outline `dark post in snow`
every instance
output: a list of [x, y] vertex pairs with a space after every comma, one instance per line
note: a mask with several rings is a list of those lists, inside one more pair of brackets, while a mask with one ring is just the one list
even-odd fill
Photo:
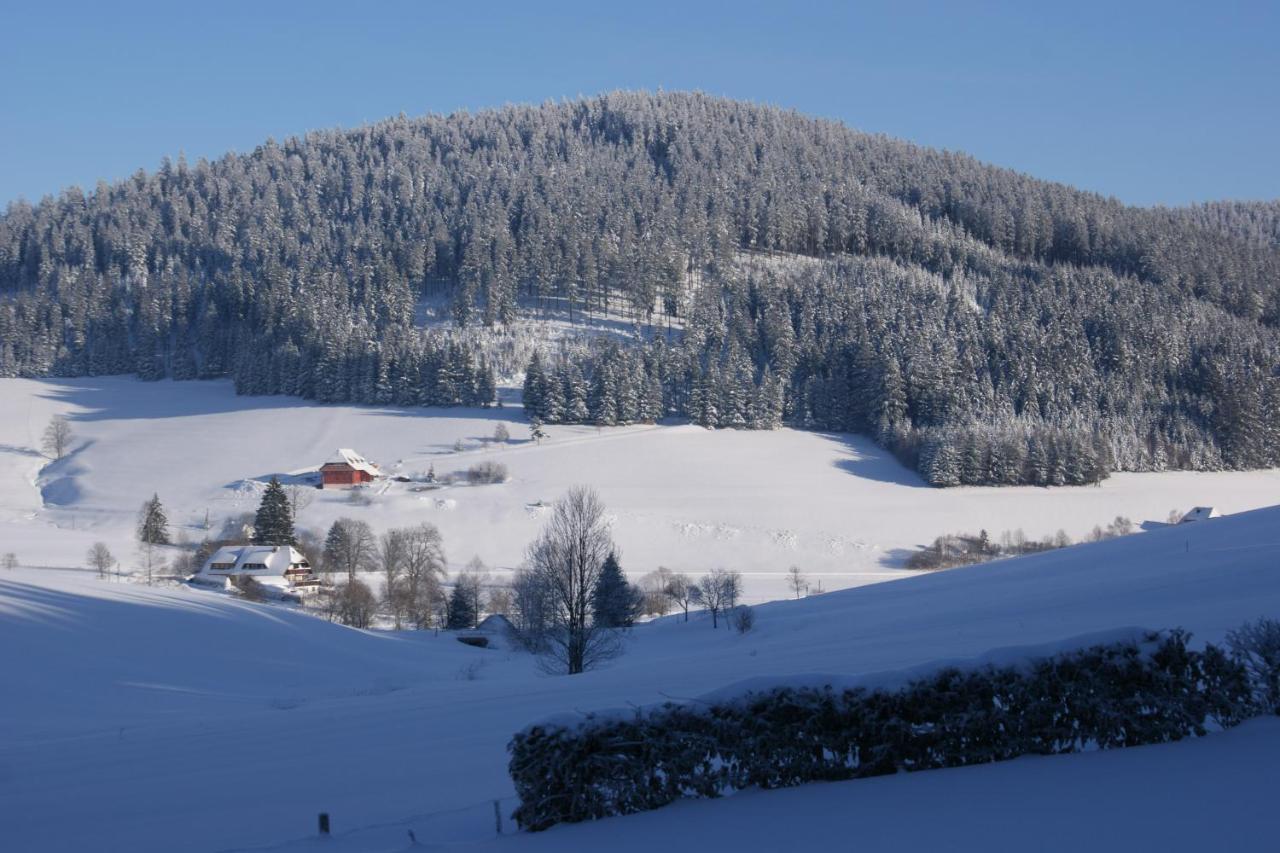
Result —
[[502, 828], [502, 817], [498, 799], [493, 801], [496, 828], [497, 834], [501, 835], [503, 831]]
[[328, 813], [323, 812], [318, 814], [318, 831], [321, 836], [328, 836], [330, 833], [330, 817]]

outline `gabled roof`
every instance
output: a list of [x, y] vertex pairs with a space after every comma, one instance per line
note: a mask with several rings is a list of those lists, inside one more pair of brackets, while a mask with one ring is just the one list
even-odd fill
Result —
[[1182, 517], [1181, 522], [1187, 522], [1205, 520], [1212, 518], [1220, 517], [1221, 514], [1213, 507], [1200, 506], [1193, 508]]
[[[265, 566], [265, 573], [269, 576], [280, 576], [294, 563], [305, 562], [304, 556], [294, 548], [289, 546], [233, 545], [220, 547], [206, 562], [198, 574], [225, 573], [238, 574], [246, 570], [246, 565]], [[214, 569], [215, 564], [226, 568]]]
[[366, 460], [354, 450], [347, 448], [339, 448], [324, 465], [346, 465], [355, 470], [362, 471], [374, 476], [379, 476], [380, 472], [376, 466]]

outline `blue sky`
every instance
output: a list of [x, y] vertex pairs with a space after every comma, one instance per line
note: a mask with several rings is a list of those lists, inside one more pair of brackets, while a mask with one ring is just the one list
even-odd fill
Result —
[[1017, 2], [1013, 3], [639, 2], [303, 2], [134, 3], [10, 2], [0, 12], [0, 204], [155, 168], [163, 156], [211, 157], [314, 129], [355, 125], [401, 112], [412, 115], [566, 98], [620, 88], [689, 89], [779, 105], [929, 145], [970, 152], [981, 159], [1141, 204], [1180, 204], [1214, 198], [1280, 198], [1280, 3]]

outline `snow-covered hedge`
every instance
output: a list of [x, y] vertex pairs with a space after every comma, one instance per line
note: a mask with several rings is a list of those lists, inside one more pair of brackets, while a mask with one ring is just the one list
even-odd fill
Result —
[[719, 694], [710, 702], [675, 704], [541, 722], [517, 734], [511, 743], [510, 771], [522, 803], [514, 815], [522, 829], [541, 830], [553, 825], [654, 809], [681, 798], [711, 798], [749, 787], [769, 788], [1005, 760], [1028, 754], [1054, 754], [1164, 742], [1204, 734], [1210, 726], [1229, 727], [1252, 713], [1249, 680], [1243, 667], [1215, 646], [1191, 650], [1185, 631], [1150, 632], [1012, 663], [948, 666], [922, 677], [880, 678], [852, 686], [804, 683], [763, 688], [755, 681], [740, 695]]

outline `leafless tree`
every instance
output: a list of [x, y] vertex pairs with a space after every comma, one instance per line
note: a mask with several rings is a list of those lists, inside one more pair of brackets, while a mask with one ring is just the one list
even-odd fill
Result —
[[97, 570], [99, 578], [104, 578], [116, 560], [104, 542], [95, 542], [88, 551], [86, 560], [89, 565]]
[[431, 523], [423, 523], [417, 526], [403, 529], [403, 573], [401, 588], [403, 594], [405, 615], [416, 628], [423, 629], [430, 627], [436, 612], [444, 598], [441, 583], [446, 574], [446, 562], [440, 531]]
[[155, 574], [163, 570], [166, 565], [166, 560], [157, 543], [147, 541], [139, 542], [138, 558], [139, 565], [145, 576], [147, 585], [153, 585]]
[[74, 436], [69, 423], [65, 417], [56, 414], [49, 422], [44, 431], [42, 439], [42, 448], [45, 454], [56, 460], [63, 458], [68, 450]]
[[474, 555], [464, 568], [463, 574], [467, 580], [466, 588], [468, 593], [477, 626], [482, 619], [486, 598], [485, 591], [491, 583], [491, 577], [484, 562], [478, 555]]
[[402, 577], [404, 566], [406, 546], [405, 530], [391, 529], [382, 534], [379, 542], [378, 557], [384, 577], [384, 602], [392, 616], [395, 630], [401, 630], [407, 602], [402, 590]]
[[713, 616], [713, 628], [718, 628], [718, 617], [730, 611], [736, 604], [741, 590], [741, 577], [739, 572], [716, 568], [701, 578], [698, 585], [699, 595], [698, 603], [702, 603]]
[[16, 554], [12, 552], [6, 552], [0, 559], [0, 565], [6, 570], [13, 570], [17, 568], [19, 564]]
[[358, 628], [370, 628], [376, 609], [376, 598], [370, 588], [360, 580], [349, 580], [331, 593], [332, 611], [334, 617], [343, 624]]
[[495, 427], [493, 435], [494, 442], [499, 443], [505, 443], [509, 441], [510, 437], [509, 431], [505, 423], [499, 422]]
[[667, 588], [673, 577], [671, 570], [665, 567], [660, 567], [642, 577], [639, 585], [644, 597], [643, 602], [644, 611], [647, 615], [656, 616], [664, 616], [670, 611], [672, 603], [667, 593]]
[[294, 483], [286, 486], [286, 492], [289, 500], [292, 516], [296, 523], [300, 512], [308, 507], [314, 500], [315, 488], [304, 484]]
[[798, 566], [793, 565], [788, 569], [787, 576], [787, 585], [792, 591], [796, 599], [799, 599], [808, 587], [807, 577], [803, 574]]
[[546, 637], [550, 629], [550, 615], [552, 608], [548, 586], [540, 575], [526, 567], [516, 571], [511, 584], [512, 606], [510, 614], [517, 638], [526, 649], [540, 653], [547, 649]]
[[738, 605], [729, 610], [729, 618], [733, 627], [738, 633], [743, 634], [750, 632], [754, 626], [754, 621], [755, 617], [753, 608], [747, 605]]
[[354, 581], [358, 572], [375, 570], [377, 566], [377, 543], [371, 528], [366, 522], [347, 518], [339, 518], [330, 528], [324, 546], [324, 569], [327, 574], [346, 572], [348, 582]]
[[554, 663], [570, 674], [581, 673], [618, 652], [620, 647], [614, 632], [592, 623], [593, 594], [605, 560], [615, 547], [604, 517], [604, 507], [597, 493], [588, 487], [576, 486], [556, 503], [551, 517], [541, 534], [529, 548], [527, 561], [530, 568], [546, 586], [550, 608], [549, 653]]
[[685, 573], [673, 573], [666, 585], [664, 592], [668, 598], [681, 608], [684, 616], [684, 622], [688, 621], [690, 607], [697, 603], [700, 598], [700, 592], [697, 585], [693, 583]]
[[499, 614], [509, 618], [513, 608], [513, 598], [511, 588], [505, 584], [495, 584], [489, 588], [487, 596], [487, 612], [494, 614]]

